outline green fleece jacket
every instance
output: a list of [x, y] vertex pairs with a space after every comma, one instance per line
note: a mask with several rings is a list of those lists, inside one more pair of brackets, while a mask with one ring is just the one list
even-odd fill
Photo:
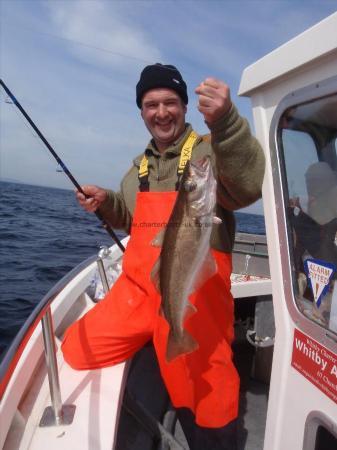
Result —
[[[201, 137], [197, 140], [194, 146], [191, 159], [197, 160], [207, 155], [211, 157], [214, 173], [218, 182], [216, 215], [222, 219], [222, 223], [213, 225], [211, 243], [212, 248], [229, 253], [233, 247], [235, 231], [235, 219], [232, 211], [247, 206], [260, 198], [265, 164], [263, 151], [259, 143], [251, 134], [247, 120], [240, 117], [234, 104], [226, 115], [209, 126], [211, 134], [211, 143]], [[100, 212], [113, 228], [130, 232], [132, 221], [132, 215], [135, 207], [136, 195], [139, 190], [138, 171], [144, 152], [133, 160], [133, 165], [121, 182], [121, 188], [119, 192], [108, 191], [107, 198], [100, 208]], [[149, 191], [174, 191], [177, 180], [177, 169], [183, 145], [192, 130], [192, 126], [186, 123], [186, 130], [180, 139], [162, 153], [157, 150], [152, 140], [145, 151], [148, 159], [149, 181]]]

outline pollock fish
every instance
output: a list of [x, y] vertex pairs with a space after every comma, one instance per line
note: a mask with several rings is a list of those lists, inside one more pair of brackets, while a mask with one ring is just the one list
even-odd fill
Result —
[[188, 297], [216, 272], [216, 264], [210, 252], [210, 237], [213, 223], [222, 222], [214, 214], [216, 199], [216, 183], [209, 158], [204, 158], [195, 162], [188, 162], [183, 173], [177, 198], [166, 228], [156, 237], [152, 244], [161, 247], [160, 256], [151, 273], [151, 277], [161, 295], [161, 310], [170, 327], [166, 353], [166, 360], [169, 362], [181, 354], [191, 353], [198, 348], [198, 343], [184, 328], [184, 322], [188, 317], [196, 312], [196, 308], [189, 302]]

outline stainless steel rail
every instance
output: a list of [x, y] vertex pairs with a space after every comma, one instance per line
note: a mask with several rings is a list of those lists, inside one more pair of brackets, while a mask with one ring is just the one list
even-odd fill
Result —
[[93, 255], [81, 263], [68, 273], [51, 289], [48, 292], [36, 306], [23, 325], [12, 342], [0, 364], [0, 399], [2, 398], [12, 374], [27, 343], [30, 337], [41, 320], [45, 315], [52, 302], [63, 289], [82, 271], [91, 264], [96, 261], [97, 256]]
[[107, 246], [102, 246], [98, 254], [97, 263], [99, 273], [102, 283], [103, 289], [105, 294], [108, 293], [109, 289], [110, 289], [105, 269], [103, 260], [109, 256], [110, 254], [110, 250]]
[[76, 408], [75, 405], [63, 405], [62, 403], [56, 354], [56, 348], [54, 334], [52, 315], [50, 305], [41, 320], [42, 325], [46, 362], [48, 374], [48, 378], [50, 390], [51, 402], [52, 405], [45, 408], [39, 426], [44, 427], [58, 425], [67, 425], [72, 424]]
[[[40, 427], [64, 425], [68, 425], [72, 423], [76, 409], [75, 405], [63, 405], [62, 403], [56, 352], [56, 348], [54, 335], [53, 322], [50, 305], [48, 307], [46, 312], [42, 319], [42, 327], [46, 362], [48, 374], [48, 378], [50, 390], [51, 402], [51, 406], [46, 407], [40, 422]], [[103, 287], [105, 293], [109, 292], [109, 286], [104, 264], [104, 259], [108, 257], [111, 253], [110, 249], [104, 245], [99, 251], [97, 259], [97, 264]]]
[[52, 405], [53, 409], [54, 417], [54, 422], [58, 425], [62, 423], [62, 403], [59, 380], [57, 363], [55, 343], [53, 328], [51, 309], [48, 307], [47, 311], [42, 320], [42, 326], [46, 360]]

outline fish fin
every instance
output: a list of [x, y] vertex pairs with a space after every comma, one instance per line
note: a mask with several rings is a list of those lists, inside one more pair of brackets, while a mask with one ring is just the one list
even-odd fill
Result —
[[192, 304], [189, 302], [188, 301], [185, 312], [184, 322], [197, 312], [197, 308]]
[[213, 224], [221, 224], [222, 222], [222, 220], [218, 217], [217, 216], [213, 216]]
[[185, 329], [182, 336], [178, 341], [174, 336], [172, 330], [170, 330], [167, 343], [166, 356], [166, 361], [169, 362], [181, 355], [191, 353], [199, 348], [199, 344]]
[[155, 237], [151, 242], [151, 245], [155, 247], [162, 247], [163, 245], [166, 228], [163, 228]]
[[160, 285], [160, 258], [158, 258], [152, 269], [150, 277], [155, 286], [155, 287], [159, 294], [161, 292]]
[[196, 291], [197, 290], [202, 287], [204, 283], [214, 275], [216, 274], [217, 270], [217, 265], [215, 260], [210, 251], [209, 251], [199, 271], [195, 281], [194, 284], [192, 292]]

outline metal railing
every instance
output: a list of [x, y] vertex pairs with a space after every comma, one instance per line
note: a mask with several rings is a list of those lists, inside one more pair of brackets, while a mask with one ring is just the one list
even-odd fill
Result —
[[105, 269], [104, 264], [104, 259], [105, 259], [111, 254], [111, 250], [107, 247], [106, 246], [102, 246], [98, 254], [97, 261], [98, 270], [102, 283], [104, 293], [106, 294], [109, 290], [110, 289]]
[[99, 252], [98, 257], [94, 255], [88, 258], [64, 276], [42, 299], [36, 306], [19, 331], [8, 349], [0, 365], [0, 400], [5, 391], [18, 362], [31, 336], [41, 320], [47, 370], [50, 392], [52, 406], [49, 406], [45, 409], [39, 426], [63, 425], [72, 423], [75, 410], [75, 405], [62, 405], [56, 353], [56, 348], [51, 310], [51, 305], [54, 300], [67, 285], [85, 269], [96, 260], [104, 291], [106, 292], [110, 289], [105, 271], [103, 260], [112, 253], [107, 247], [102, 247]]
[[0, 378], [1, 382], [0, 387], [0, 399], [1, 399], [6, 389], [8, 383], [21, 355], [25, 348], [31, 336], [50, 306], [54, 300], [67, 285], [82, 271], [95, 261], [97, 257], [94, 255], [85, 260], [68, 273], [55, 285], [54, 285], [35, 307], [18, 332], [7, 350], [3, 359], [0, 365]]

